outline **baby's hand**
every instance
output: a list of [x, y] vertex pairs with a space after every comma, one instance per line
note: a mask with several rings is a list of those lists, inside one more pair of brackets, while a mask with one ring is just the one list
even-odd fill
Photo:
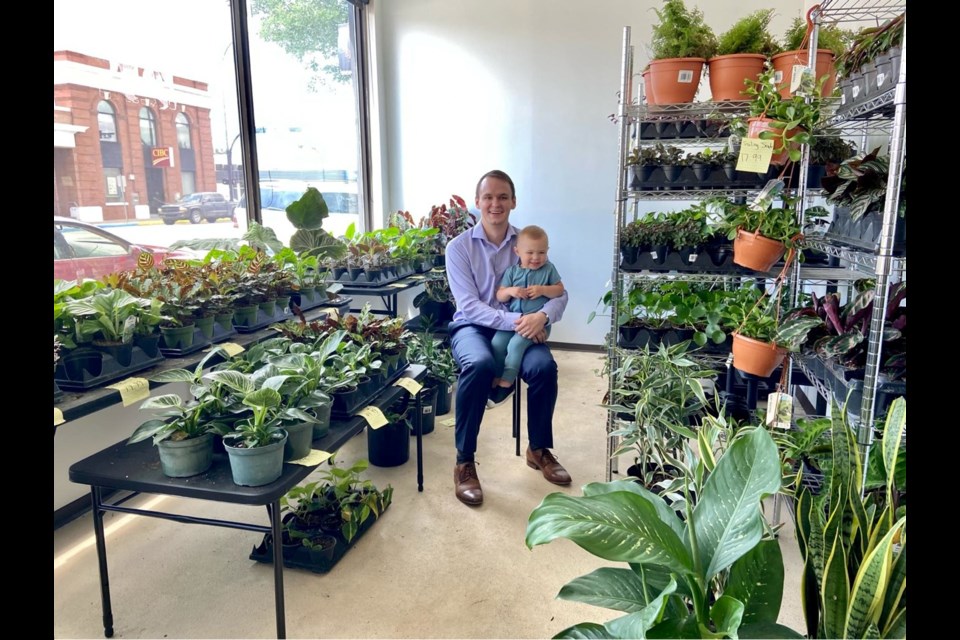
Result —
[[521, 287], [516, 286], [510, 288], [510, 293], [514, 298], [523, 299], [528, 299], [528, 294], [527, 290]]
[[543, 295], [542, 285], [531, 285], [526, 288], [526, 299], [534, 299]]

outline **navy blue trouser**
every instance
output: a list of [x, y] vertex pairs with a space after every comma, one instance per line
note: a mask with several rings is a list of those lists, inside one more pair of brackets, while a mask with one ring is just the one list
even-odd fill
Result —
[[[451, 323], [450, 328], [453, 354], [460, 367], [455, 410], [455, 439], [457, 450], [465, 454], [475, 454], [480, 425], [486, 409], [486, 404], [498, 367], [493, 352], [491, 342], [496, 330], [471, 324]], [[527, 424], [530, 449], [553, 448], [552, 419], [558, 393], [558, 368], [547, 344], [534, 344], [526, 350], [520, 367], [520, 378], [528, 384], [527, 409]]]

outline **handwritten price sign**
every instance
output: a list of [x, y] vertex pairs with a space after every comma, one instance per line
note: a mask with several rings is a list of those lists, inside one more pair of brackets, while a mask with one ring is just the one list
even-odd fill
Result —
[[359, 415], [365, 418], [372, 430], [373, 429], [377, 429], [388, 424], [388, 421], [380, 409], [374, 406], [368, 406], [358, 412]]
[[769, 167], [772, 154], [774, 141], [749, 138], [743, 138], [741, 142], [740, 152], [736, 168], [737, 171], [746, 171], [758, 173], [766, 173]]
[[395, 386], [399, 386], [405, 389], [414, 396], [422, 389], [422, 385], [411, 378], [399, 378], [394, 384]]
[[150, 396], [149, 383], [145, 378], [132, 377], [106, 387], [120, 391], [123, 407], [129, 406]]

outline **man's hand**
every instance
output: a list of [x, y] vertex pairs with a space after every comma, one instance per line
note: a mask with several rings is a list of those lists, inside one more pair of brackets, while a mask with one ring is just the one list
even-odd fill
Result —
[[546, 338], [546, 333], [545, 328], [547, 321], [547, 315], [541, 311], [539, 311], [523, 316], [515, 322], [516, 332], [526, 338], [538, 343], [542, 343]]

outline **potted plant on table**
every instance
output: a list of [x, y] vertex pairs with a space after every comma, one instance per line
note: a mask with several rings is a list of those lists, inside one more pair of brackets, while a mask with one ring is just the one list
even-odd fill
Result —
[[[235, 423], [233, 430], [223, 436], [224, 445], [228, 453], [234, 483], [243, 486], [261, 486], [275, 481], [282, 473], [285, 445], [288, 435], [280, 426], [281, 395], [275, 390], [268, 388], [256, 388], [254, 382], [247, 377], [241, 387], [235, 390], [243, 406], [251, 409], [251, 414]], [[239, 372], [219, 372], [242, 376]]]
[[[453, 384], [457, 381], [458, 373], [458, 367], [451, 350], [442, 340], [435, 338], [428, 333], [414, 333], [409, 340], [407, 355], [411, 363], [423, 365], [428, 369], [425, 388], [436, 388], [436, 408], [435, 415], [444, 415], [450, 412], [452, 402]], [[432, 427], [432, 421], [425, 421], [423, 433], [429, 433], [428, 428]]]
[[698, 89], [704, 65], [716, 49], [716, 36], [704, 20], [703, 13], [698, 9], [688, 9], [683, 0], [664, 0], [662, 9], [654, 9], [659, 21], [653, 25], [653, 34], [651, 46], [652, 58], [649, 65], [651, 92], [658, 104], [688, 103], [693, 101]]
[[151, 306], [151, 300], [135, 297], [124, 291], [116, 289], [104, 290], [95, 291], [92, 296], [66, 301], [65, 306], [66, 311], [77, 319], [76, 332], [79, 341], [84, 342], [90, 341], [95, 348], [111, 355], [120, 367], [130, 367], [133, 361], [134, 335], [142, 310]]
[[745, 81], [754, 80], [763, 72], [764, 62], [777, 51], [778, 47], [768, 28], [774, 13], [773, 9], [764, 9], [748, 14], [733, 24], [730, 29], [719, 36], [715, 55], [708, 60], [708, 73], [713, 101], [746, 100], [750, 98], [744, 93]]

